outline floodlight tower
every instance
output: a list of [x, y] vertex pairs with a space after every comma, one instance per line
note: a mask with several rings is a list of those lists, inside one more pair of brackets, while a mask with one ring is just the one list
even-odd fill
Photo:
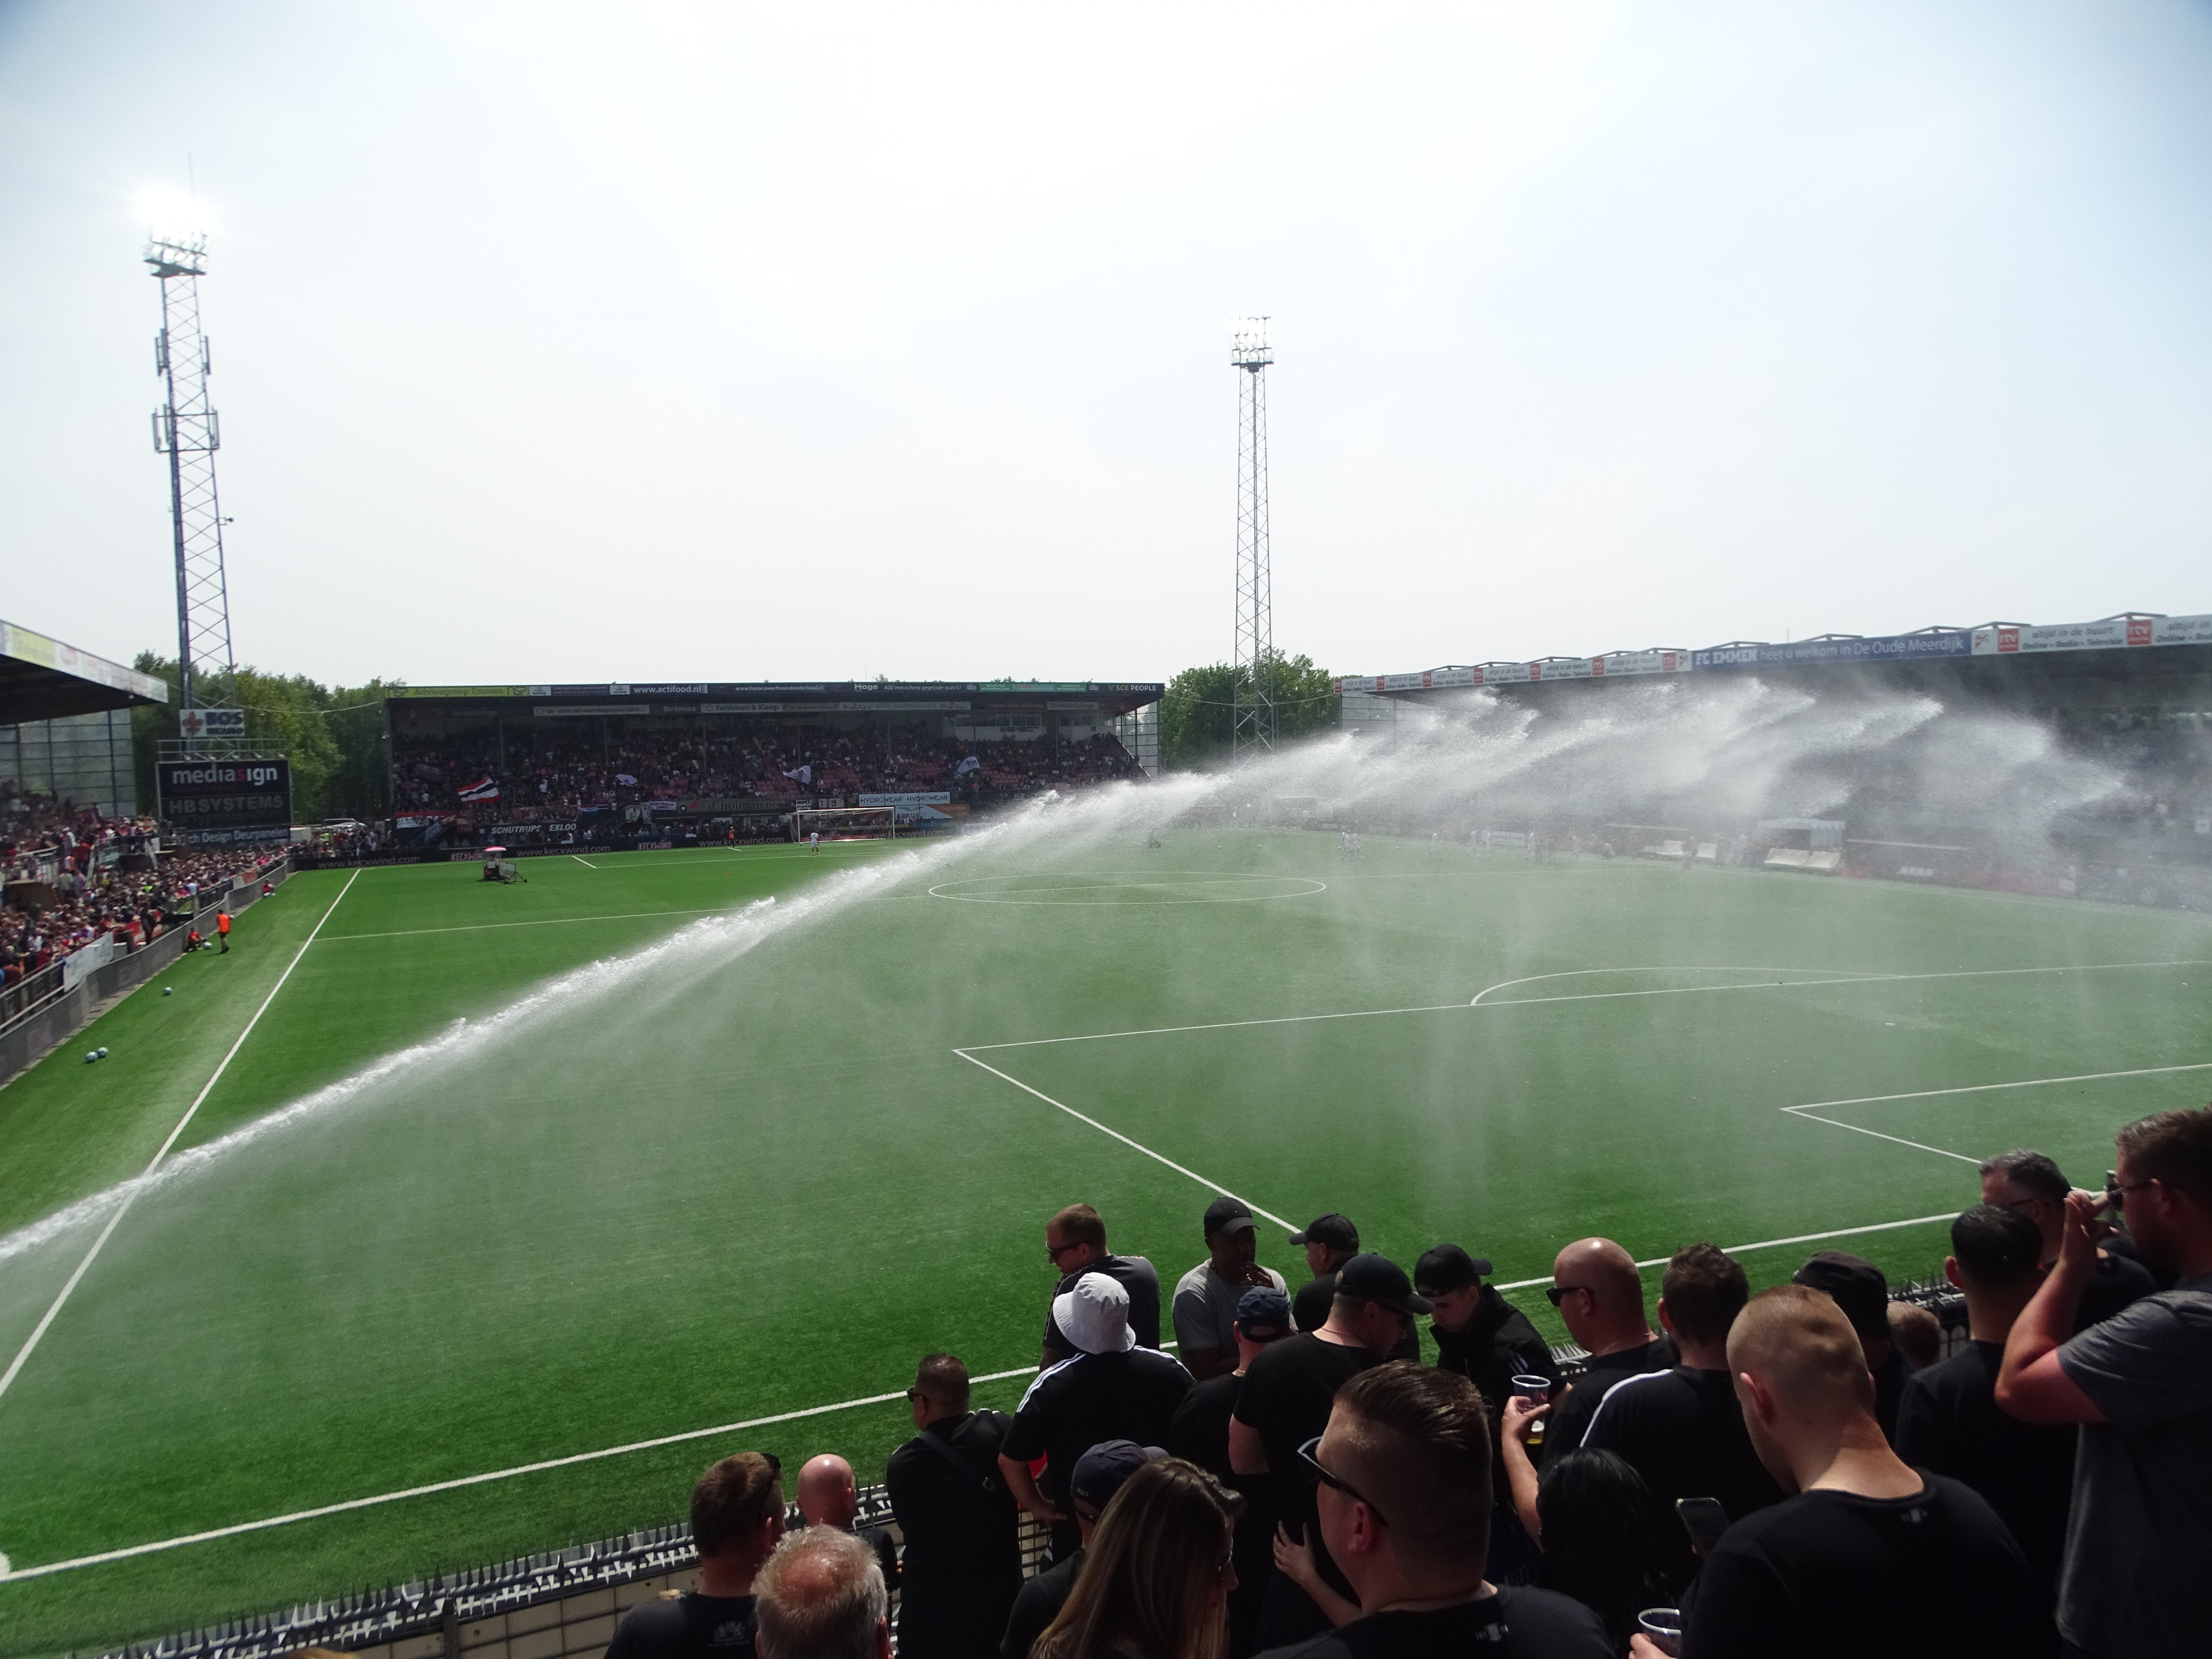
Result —
[[[212, 368], [208, 340], [201, 328], [197, 283], [205, 269], [206, 237], [200, 234], [185, 239], [149, 239], [143, 258], [161, 287], [163, 325], [155, 343], [156, 369], [163, 382], [164, 404], [153, 416], [154, 447], [168, 459], [178, 615], [180, 708], [235, 708], [234, 665], [215, 455], [220, 443], [218, 415], [210, 402], [208, 380]], [[191, 755], [208, 748], [188, 720], [184, 729]]]
[[1231, 324], [1231, 365], [1240, 371], [1236, 596], [1235, 688], [1232, 693], [1232, 766], [1238, 768], [1273, 753], [1278, 738], [1274, 652], [1273, 643], [1265, 372], [1273, 360], [1268, 340], [1267, 317], [1238, 319]]

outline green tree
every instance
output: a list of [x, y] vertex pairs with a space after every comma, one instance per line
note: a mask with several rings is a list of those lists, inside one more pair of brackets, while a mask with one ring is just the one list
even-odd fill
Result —
[[[397, 683], [374, 679], [363, 687], [331, 689], [303, 675], [280, 676], [242, 666], [232, 679], [202, 682], [206, 698], [235, 702], [246, 712], [246, 742], [255, 748], [285, 754], [290, 762], [293, 818], [305, 823], [339, 816], [368, 817], [384, 813], [388, 795], [381, 702]], [[178, 703], [133, 710], [134, 759], [143, 807], [150, 811], [154, 801], [154, 767], [160, 741], [177, 738]], [[175, 660], [146, 651], [135, 660], [137, 671], [165, 680], [175, 693], [179, 680]]]
[[[1241, 694], [1249, 698], [1255, 676], [1224, 663], [1187, 668], [1170, 680], [1160, 706], [1161, 763], [1168, 769], [1212, 770], [1230, 763], [1235, 708]], [[1256, 678], [1271, 691], [1276, 708], [1279, 741], [1285, 743], [1336, 726], [1339, 700], [1332, 676], [1303, 653], [1291, 658], [1278, 653], [1262, 660]]]

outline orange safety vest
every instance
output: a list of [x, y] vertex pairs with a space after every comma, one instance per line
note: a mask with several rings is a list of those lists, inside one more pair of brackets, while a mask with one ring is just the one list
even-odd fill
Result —
[[227, 936], [231, 930], [231, 919], [228, 913], [218, 915], [217, 926], [219, 933]]

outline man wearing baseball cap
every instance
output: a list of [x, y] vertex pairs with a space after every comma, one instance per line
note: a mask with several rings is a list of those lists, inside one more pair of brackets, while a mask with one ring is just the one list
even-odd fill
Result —
[[1493, 1420], [1513, 1393], [1512, 1378], [1521, 1375], [1542, 1376], [1555, 1385], [1559, 1376], [1547, 1345], [1527, 1318], [1482, 1279], [1493, 1270], [1488, 1259], [1473, 1257], [1457, 1244], [1444, 1243], [1425, 1253], [1417, 1262], [1413, 1279], [1420, 1294], [1434, 1305], [1431, 1332], [1438, 1347], [1437, 1367], [1468, 1377], [1480, 1391]]
[[1872, 1261], [1846, 1252], [1830, 1250], [1815, 1253], [1793, 1277], [1793, 1283], [1825, 1292], [1834, 1301], [1859, 1338], [1875, 1386], [1875, 1414], [1886, 1438], [1894, 1443], [1899, 1411], [1910, 1370], [1893, 1344], [1887, 1315], [1888, 1294], [1886, 1276]]
[[1235, 1322], [1237, 1303], [1245, 1289], [1265, 1285], [1286, 1293], [1287, 1285], [1280, 1273], [1256, 1263], [1256, 1227], [1252, 1210], [1243, 1200], [1224, 1194], [1208, 1205], [1201, 1226], [1209, 1256], [1179, 1279], [1170, 1308], [1180, 1357], [1193, 1376], [1200, 1380], [1231, 1373], [1237, 1366]]
[[[1317, 1331], [1296, 1334], [1264, 1349], [1254, 1360], [1240, 1391], [1230, 1430], [1231, 1466], [1241, 1475], [1271, 1474], [1280, 1524], [1294, 1541], [1303, 1537], [1312, 1545], [1316, 1570], [1340, 1596], [1353, 1599], [1315, 1529], [1314, 1478], [1297, 1449], [1325, 1431], [1336, 1393], [1348, 1380], [1385, 1359], [1413, 1316], [1431, 1313], [1431, 1303], [1416, 1294], [1404, 1270], [1385, 1257], [1366, 1253], [1350, 1259], [1338, 1271], [1337, 1291], [1328, 1319]], [[1304, 1639], [1327, 1628], [1328, 1621], [1313, 1599], [1279, 1568], [1270, 1578], [1255, 1641], [1263, 1649]]]
[[[1023, 1506], [1053, 1528], [1054, 1559], [1079, 1546], [1079, 1531], [1068, 1509], [1070, 1476], [1082, 1454], [1104, 1441], [1124, 1438], [1151, 1445], [1164, 1442], [1176, 1407], [1192, 1385], [1187, 1370], [1171, 1356], [1138, 1346], [1128, 1324], [1129, 1297], [1124, 1285], [1103, 1273], [1084, 1273], [1071, 1290], [1054, 1297], [1054, 1322], [1078, 1349], [1073, 1357], [1044, 1370], [1025, 1392], [1000, 1452], [999, 1465], [1008, 1488]], [[1048, 1459], [1041, 1489], [1028, 1467], [1040, 1454]]]
[[[1290, 1243], [1304, 1248], [1312, 1279], [1298, 1291], [1292, 1303], [1294, 1322], [1300, 1331], [1316, 1330], [1327, 1319], [1334, 1297], [1337, 1272], [1344, 1263], [1360, 1253], [1359, 1236], [1355, 1223], [1340, 1212], [1330, 1212], [1317, 1218], [1308, 1227], [1290, 1236]], [[1417, 1329], [1409, 1325], [1404, 1340], [1389, 1358], [1419, 1360], [1420, 1345]]]
[[1141, 1445], [1126, 1439], [1115, 1439], [1092, 1446], [1078, 1459], [1068, 1482], [1071, 1507], [1079, 1532], [1079, 1544], [1054, 1564], [1027, 1581], [1016, 1598], [1000, 1647], [1001, 1659], [1025, 1659], [1037, 1638], [1053, 1623], [1068, 1600], [1102, 1513], [1122, 1485], [1145, 1463], [1170, 1455], [1162, 1447]]

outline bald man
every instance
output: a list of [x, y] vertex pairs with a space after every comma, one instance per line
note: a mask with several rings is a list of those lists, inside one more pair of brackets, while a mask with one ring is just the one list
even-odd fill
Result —
[[[1684, 1659], [1787, 1654], [1796, 1659], [1876, 1653], [1908, 1659], [1987, 1659], [2049, 1652], [2053, 1640], [2020, 1548], [1986, 1502], [1961, 1483], [1908, 1467], [1893, 1454], [1874, 1413], [1874, 1384], [1857, 1334], [1831, 1297], [1810, 1287], [1790, 1284], [1754, 1297], [1731, 1326], [1725, 1352], [1748, 1432], [1762, 1463], [1791, 1497], [1735, 1522], [1710, 1553], [1685, 1604]], [[1635, 1659], [1656, 1659], [1661, 1650], [1639, 1634], [1631, 1644]]]
[[1620, 1245], [1606, 1238], [1579, 1239], [1561, 1250], [1555, 1259], [1553, 1282], [1545, 1294], [1559, 1311], [1571, 1339], [1590, 1354], [1583, 1373], [1550, 1413], [1544, 1440], [1545, 1457], [1578, 1448], [1606, 1391], [1630, 1376], [1672, 1369], [1677, 1361], [1671, 1342], [1652, 1331], [1646, 1312], [1642, 1279], [1633, 1260]]
[[811, 1458], [802, 1467], [796, 1482], [794, 1515], [787, 1523], [792, 1529], [818, 1526], [855, 1534], [874, 1549], [887, 1589], [896, 1589], [899, 1583], [896, 1546], [887, 1528], [855, 1525], [859, 1505], [854, 1473], [848, 1461], [834, 1454], [823, 1454]]

